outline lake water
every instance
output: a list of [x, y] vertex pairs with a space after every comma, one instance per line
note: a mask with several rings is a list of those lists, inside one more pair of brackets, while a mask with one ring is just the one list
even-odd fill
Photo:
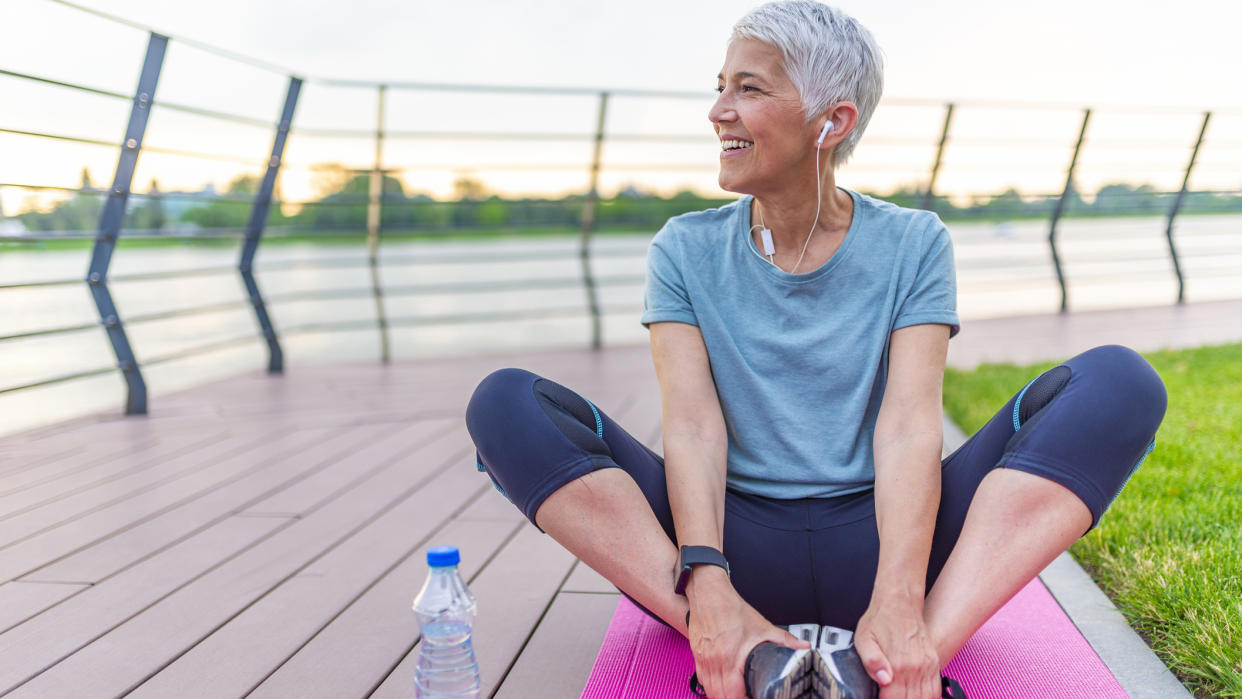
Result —
[[[565, 316], [564, 309], [586, 309], [586, 296], [579, 284], [558, 289], [489, 291], [482, 293], [386, 297], [389, 317], [434, 316], [547, 309], [546, 316], [480, 324], [457, 323], [393, 327], [390, 336], [395, 360], [455, 353], [494, 353], [516, 348], [586, 346], [591, 339], [588, 315]], [[1163, 217], [1062, 221], [1058, 241], [1074, 310], [1166, 304], [1176, 300], [1177, 285], [1164, 234]], [[976, 318], [1056, 311], [1060, 296], [1048, 249], [1046, 221], [951, 224], [958, 267], [959, 311], [965, 324]], [[393, 243], [381, 248], [384, 259], [414, 261], [381, 268], [383, 286], [391, 291], [408, 284], [500, 283], [529, 279], [581, 278], [576, 239], [492, 240], [473, 242]], [[261, 248], [257, 262], [259, 282], [278, 332], [309, 324], [375, 319], [366, 265], [287, 267], [297, 260], [365, 261], [365, 246], [282, 244]], [[255, 340], [224, 350], [144, 368], [152, 411], [159, 411], [159, 396], [216, 378], [265, 367], [266, 353], [250, 308], [126, 326], [139, 361], [213, 342], [253, 334]], [[1242, 297], [1242, 215], [1182, 217], [1176, 232], [1189, 301]], [[72, 334], [0, 342], [1, 388], [116, 364], [103, 330], [93, 328]], [[126, 389], [118, 372], [0, 396], [0, 433], [10, 433], [84, 413], [121, 410]], [[596, 237], [592, 269], [597, 277], [633, 277], [633, 281], [600, 288], [600, 303], [615, 310], [604, 318], [603, 335], [606, 344], [646, 343], [647, 331], [638, 324], [648, 233]], [[245, 298], [236, 271], [214, 276], [189, 276], [157, 281], [114, 281], [110, 286], [122, 319]], [[27, 289], [0, 289], [0, 336], [97, 321], [97, 312], [84, 285]], [[376, 361], [380, 350], [377, 330], [373, 327], [339, 332], [283, 332], [286, 371], [308, 363]], [[237, 250], [191, 246], [126, 249], [123, 240], [113, 259], [110, 275], [236, 265]], [[0, 251], [0, 284], [84, 277], [90, 251], [45, 251], [9, 246]], [[279, 300], [282, 295], [320, 291], [318, 300]]]

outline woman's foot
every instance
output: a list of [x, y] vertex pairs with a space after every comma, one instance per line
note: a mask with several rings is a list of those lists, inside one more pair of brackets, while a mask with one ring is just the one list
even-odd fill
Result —
[[852, 644], [852, 632], [835, 627], [802, 624], [787, 627], [790, 633], [813, 644], [811, 650], [795, 650], [771, 643], [760, 644], [749, 656], [746, 665], [746, 679], [749, 696], [753, 699], [875, 699], [878, 695], [878, 687], [867, 674]]

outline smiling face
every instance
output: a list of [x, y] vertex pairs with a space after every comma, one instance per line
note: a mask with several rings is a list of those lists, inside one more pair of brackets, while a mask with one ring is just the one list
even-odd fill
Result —
[[760, 195], [766, 192], [786, 187], [788, 182], [802, 180], [814, 183], [815, 126], [806, 122], [799, 93], [783, 70], [780, 51], [768, 44], [752, 39], [738, 38], [730, 44], [717, 84], [719, 96], [708, 115], [721, 142], [719, 186], [727, 191]]

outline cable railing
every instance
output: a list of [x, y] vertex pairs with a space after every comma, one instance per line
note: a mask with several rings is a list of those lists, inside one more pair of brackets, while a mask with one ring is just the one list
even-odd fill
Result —
[[[147, 391], [142, 369], [258, 343], [266, 347], [268, 372], [284, 371], [282, 339], [315, 334], [375, 332], [384, 363], [392, 359], [392, 329], [504, 323], [525, 320], [587, 320], [591, 348], [603, 346], [603, 318], [641, 312], [641, 304], [607, 301], [605, 291], [641, 288], [644, 246], [601, 246], [601, 226], [657, 224], [678, 205], [673, 201], [626, 214], [622, 196], [601, 197], [601, 177], [708, 173], [717, 170], [715, 162], [692, 161], [677, 149], [715, 144], [710, 134], [608, 129], [617, 100], [705, 103], [705, 93], [684, 91], [360, 81], [300, 75], [274, 64], [181, 37], [62, 0], [46, 1], [147, 32], [147, 47], [133, 94], [0, 67], [0, 78], [126, 102], [131, 110], [120, 140], [0, 122], [0, 136], [116, 150], [116, 166], [108, 188], [0, 181], [0, 188], [98, 201], [89, 229], [12, 232], [0, 227], [0, 243], [27, 245], [92, 241], [90, 264], [84, 277], [0, 281], [0, 294], [83, 286], [90, 292], [97, 320], [48, 323], [45, 327], [0, 328], [0, 346], [104, 330], [114, 361], [0, 387], [3, 395], [119, 372], [126, 382], [126, 413], [146, 413]], [[1200, 280], [1239, 274], [1242, 250], [1236, 230], [1203, 231], [1186, 250], [1179, 247], [1174, 227], [1189, 205], [1205, 197], [1242, 198], [1242, 190], [1230, 185], [1190, 188], [1195, 173], [1236, 173], [1236, 161], [1200, 163], [1200, 152], [1242, 151], [1242, 137], [1206, 137], [1214, 115], [1236, 119], [1242, 112], [1113, 105], [1097, 110], [1073, 104], [885, 99], [880, 109], [919, 111], [919, 132], [871, 132], [861, 143], [873, 154], [845, 167], [851, 176], [905, 176], [904, 205], [932, 209], [953, 220], [1044, 221], [1039, 237], [1023, 233], [1012, 241], [999, 233], [958, 259], [962, 288], [1055, 288], [1062, 312], [1069, 309], [1071, 284], [1088, 286], [1135, 275], [1173, 274], [1178, 302], [1185, 301], [1188, 269]], [[424, 213], [483, 209], [488, 200], [441, 201], [388, 190], [393, 174], [444, 173], [580, 173], [587, 183], [572, 198], [501, 199], [506, 218], [492, 224], [521, 226], [514, 210], [549, 212], [526, 217], [527, 225], [571, 225], [578, 231], [577, 246], [491, 251], [479, 244], [462, 251], [381, 252], [381, 242], [470, 229]], [[526, 100], [567, 97], [593, 103], [591, 128], [530, 130], [445, 128], [390, 124], [389, 97], [398, 92], [511, 97]], [[223, 108], [158, 99], [158, 86], [167, 48], [175, 42], [285, 79], [281, 110], [270, 121]], [[133, 191], [141, 153], [248, 167], [256, 182], [244, 193]], [[285, 161], [286, 145], [341, 140], [374, 149], [372, 159], [339, 171], [367, 189], [321, 197], [284, 197], [277, 184], [294, 173], [317, 173], [319, 165]], [[197, 143], [145, 142], [151, 116], [163, 111], [269, 133], [271, 149], [250, 156]], [[170, 240], [239, 245], [237, 261], [111, 273], [111, 263], [121, 240]], [[129, 328], [239, 313], [250, 313], [259, 329], [146, 355], [134, 351]], [[113, 286], [234, 277], [242, 282], [242, 298], [210, 299], [126, 314], [112, 296]], [[554, 158], [537, 163], [413, 158], [393, 154], [405, 145], [512, 144], [588, 146], [588, 162]], [[1117, 236], [1104, 230], [1063, 237], [1067, 220], [1131, 215], [1163, 218], [1163, 248], [1133, 248], [1066, 263], [1067, 247], [1114, 243]], [[374, 95], [374, 129], [294, 123], [299, 101], [308, 85]], [[1062, 115], [1077, 127], [1063, 139], [1041, 133], [1016, 137], [954, 130], [957, 120], [974, 109]], [[1117, 116], [1177, 115], [1196, 119], [1197, 139], [1089, 134], [1094, 114]], [[221, 205], [246, 216], [235, 225], [132, 226], [128, 217], [144, 204], [177, 202], [198, 207]], [[1045, 169], [1060, 181], [1059, 189], [997, 196], [943, 184], [946, 176], [966, 178], [1025, 167]], [[1077, 183], [1084, 167], [1177, 177], [1181, 185], [1115, 193], [1085, 203]], [[409, 281], [382, 278], [418, 268], [525, 266], [576, 266], [572, 274]], [[400, 300], [507, 298], [538, 291], [559, 303], [537, 307], [404, 311], [392, 308]], [[261, 246], [341, 237], [365, 246], [363, 255], [324, 254], [294, 259], [256, 259]], [[263, 293], [258, 279], [299, 271], [365, 270], [368, 280]], [[368, 315], [337, 319], [293, 319], [278, 328], [272, 317], [295, 306], [351, 300], [372, 304]], [[1184, 154], [1183, 165], [1136, 163], [1119, 156], [1137, 152], [1164, 162]], [[1007, 153], [1003, 166], [985, 159], [999, 149]], [[581, 294], [565, 304], [565, 293]]]

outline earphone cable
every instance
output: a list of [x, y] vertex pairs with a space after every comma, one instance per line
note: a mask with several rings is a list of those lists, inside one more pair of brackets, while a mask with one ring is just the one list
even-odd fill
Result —
[[[815, 217], [811, 228], [809, 232], [800, 255], [794, 267], [789, 273], [795, 274], [804, 256], [816, 226], [821, 212], [822, 200], [822, 186], [821, 177], [819, 169], [819, 160], [820, 150], [817, 146], [816, 151], [816, 165], [815, 169], [817, 188], [817, 208]], [[757, 227], [766, 228], [763, 217], [762, 209], [759, 209], [759, 216], [762, 223], [757, 226], [752, 226], [748, 235]], [[762, 259], [766, 259], [777, 267], [775, 261], [769, 258], [764, 258], [760, 255]], [[755, 255], [759, 255], [756, 251]]]
[[816, 152], [816, 164], [815, 169], [817, 189], [817, 211], [810, 231], [805, 242], [801, 253], [794, 267], [790, 273], [795, 275], [804, 256], [818, 221], [820, 214], [822, 202], [822, 177], [820, 173], [819, 166], [820, 149], [817, 143]]

